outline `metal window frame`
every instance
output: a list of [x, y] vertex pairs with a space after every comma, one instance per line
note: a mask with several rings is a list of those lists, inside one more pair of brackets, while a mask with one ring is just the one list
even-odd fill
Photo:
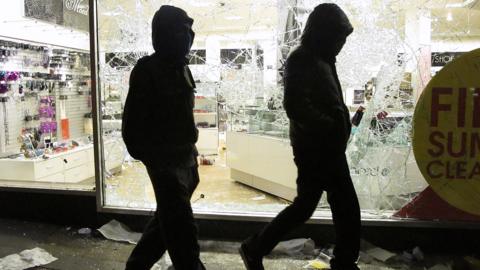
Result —
[[[104, 173], [105, 169], [101, 117], [100, 113], [101, 109], [101, 97], [99, 71], [98, 21], [97, 4], [97, 0], [89, 0], [89, 18], [91, 70], [92, 103], [93, 117], [95, 168], [96, 195], [97, 211], [101, 213], [137, 215], [152, 215], [155, 210], [149, 209], [137, 209], [122, 207], [107, 206], [104, 202]], [[480, 222], [465, 222], [430, 220], [406, 219], [380, 219], [370, 218], [368, 219], [362, 219], [362, 225], [367, 226], [390, 227], [432, 228], [473, 229], [480, 229]], [[251, 212], [237, 213], [206, 211], [194, 211], [194, 216], [198, 219], [211, 220], [234, 221], [269, 222], [275, 217], [277, 213], [265, 213]], [[313, 217], [306, 223], [311, 224], [333, 224], [332, 218]]]

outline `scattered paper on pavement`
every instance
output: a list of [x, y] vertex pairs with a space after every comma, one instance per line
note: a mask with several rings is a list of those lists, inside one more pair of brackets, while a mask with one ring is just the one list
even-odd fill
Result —
[[311, 239], [300, 238], [298, 239], [294, 239], [280, 242], [274, 249], [271, 253], [278, 254], [283, 254], [295, 257], [296, 256], [305, 256], [305, 255], [309, 256], [314, 255], [315, 251], [315, 244], [313, 240]]
[[140, 233], [133, 232], [125, 225], [115, 220], [113, 220], [108, 223], [104, 225], [100, 228], [98, 230], [102, 235], [108, 239], [121, 242], [127, 242], [131, 244], [137, 244], [140, 239], [142, 234]]
[[57, 260], [58, 259], [54, 257], [43, 249], [37, 247], [33, 249], [23, 251], [17, 254], [13, 254], [0, 259], [0, 269], [5, 270], [22, 270], [35, 267], [40, 266], [46, 265]]
[[396, 255], [397, 254], [388, 251], [384, 249], [378, 247], [374, 247], [366, 251], [367, 254], [376, 259], [380, 261], [385, 262], [389, 259]]
[[432, 267], [428, 268], [428, 270], [452, 270], [452, 267], [448, 265], [441, 264], [437, 264]]

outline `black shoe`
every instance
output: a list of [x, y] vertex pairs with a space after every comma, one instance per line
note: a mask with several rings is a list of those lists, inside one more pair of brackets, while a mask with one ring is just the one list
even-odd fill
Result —
[[247, 270], [264, 270], [264, 268], [262, 262], [262, 256], [254, 255], [256, 254], [251, 254], [249, 251], [246, 243], [242, 243], [239, 252]]
[[360, 270], [356, 264], [354, 263], [353, 263], [346, 264], [338, 263], [334, 258], [330, 260], [330, 269], [333, 270]]

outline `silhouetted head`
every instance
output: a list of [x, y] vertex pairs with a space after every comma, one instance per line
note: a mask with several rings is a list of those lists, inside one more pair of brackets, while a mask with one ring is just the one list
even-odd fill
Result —
[[179, 8], [173, 6], [163, 5], [155, 14], [152, 21], [152, 42], [155, 52], [162, 57], [170, 59], [174, 61], [184, 61], [189, 52], [193, 42], [195, 34], [192, 29], [193, 19], [189, 17], [185, 11]]
[[353, 32], [353, 28], [346, 15], [340, 7], [335, 4], [329, 3], [325, 3], [317, 6], [309, 16], [303, 33], [301, 39], [302, 45], [316, 51], [321, 55], [328, 57], [335, 57], [340, 52], [344, 45], [348, 36]]

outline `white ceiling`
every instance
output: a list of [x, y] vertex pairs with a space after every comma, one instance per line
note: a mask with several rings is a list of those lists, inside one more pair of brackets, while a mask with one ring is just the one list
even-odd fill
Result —
[[[154, 12], [163, 4], [169, 4], [183, 8], [195, 20], [194, 27], [198, 37], [213, 34], [236, 33], [247, 33], [253, 30], [260, 31], [267, 31], [278, 28], [279, 20], [278, 16], [279, 4], [280, 0], [99, 0], [99, 19], [102, 32], [100, 36], [105, 38], [114, 33], [110, 30], [119, 22], [117, 16], [123, 16], [130, 20], [143, 21], [147, 27]], [[427, 8], [431, 10], [432, 18], [432, 37], [480, 36], [480, 0], [399, 0], [394, 2], [393, 9], [398, 11], [399, 20], [403, 21], [405, 9], [411, 8]], [[448, 13], [451, 13], [452, 20], [447, 20]], [[356, 19], [352, 18], [354, 24]]]

